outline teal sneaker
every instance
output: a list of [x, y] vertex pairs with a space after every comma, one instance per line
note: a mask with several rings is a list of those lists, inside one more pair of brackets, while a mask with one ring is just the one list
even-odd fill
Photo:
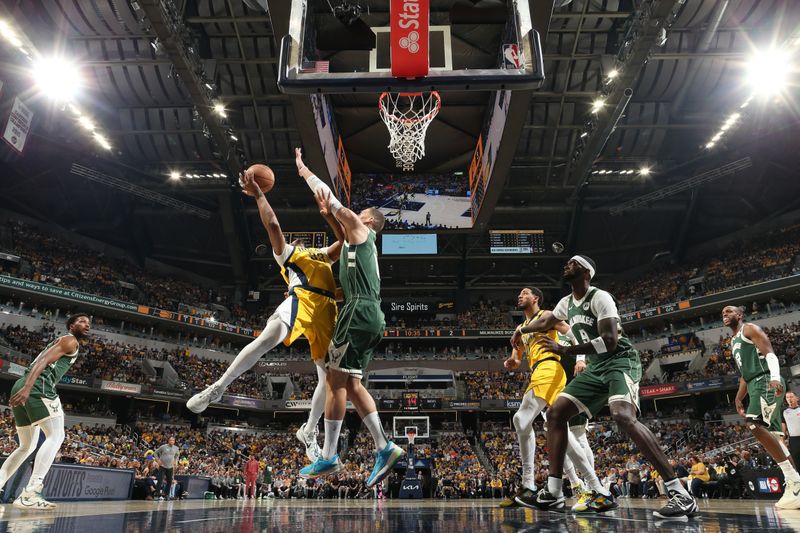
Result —
[[338, 454], [327, 460], [321, 457], [313, 463], [301, 469], [299, 475], [305, 479], [313, 479], [338, 472], [343, 468], [341, 463], [340, 463]]
[[377, 484], [389, 474], [394, 466], [403, 455], [405, 455], [405, 451], [390, 441], [389, 441], [384, 449], [376, 453], [376, 462], [373, 470], [366, 484], [367, 488], [370, 488]]

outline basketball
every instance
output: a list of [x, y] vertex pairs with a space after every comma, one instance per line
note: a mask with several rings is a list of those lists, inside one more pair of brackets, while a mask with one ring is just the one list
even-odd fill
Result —
[[252, 173], [254, 177], [254, 180], [261, 190], [262, 192], [267, 193], [273, 188], [275, 181], [274, 173], [269, 167], [263, 164], [253, 164], [246, 171], [246, 173]]

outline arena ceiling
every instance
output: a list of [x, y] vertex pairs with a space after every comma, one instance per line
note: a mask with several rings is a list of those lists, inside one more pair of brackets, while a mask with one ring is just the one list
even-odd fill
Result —
[[[743, 64], [755, 47], [788, 43], [800, 20], [800, 6], [792, 0], [576, 0], [532, 7], [542, 34], [546, 80], [540, 90], [530, 92], [527, 114], [520, 118], [520, 136], [507, 173], [492, 183], [497, 192], [485, 228], [545, 229], [548, 244], [555, 241], [596, 258], [602, 273], [615, 273], [645, 264], [666, 251], [678, 258], [687, 247], [799, 208], [796, 92], [750, 105], [741, 123], [711, 149], [703, 147], [748, 94], [742, 83]], [[266, 240], [253, 207], [223, 178], [168, 179], [170, 172], [234, 176], [244, 161], [270, 163], [278, 172], [278, 187], [270, 197], [286, 231], [323, 229], [305, 186], [293, 170], [292, 148], [313, 142], [315, 132], [299, 116], [308, 113], [308, 101], [280, 94], [276, 85], [279, 39], [287, 24], [286, 1], [269, 0], [267, 12], [254, 0], [18, 0], [5, 3], [7, 14], [42, 52], [57, 49], [81, 63], [88, 84], [81, 101], [103, 127], [114, 147], [110, 153], [94, 147], [66, 113], [52, 107], [23, 157], [6, 156], [9, 178], [0, 187], [4, 206], [132, 250], [139, 257], [149, 257], [232, 284], [264, 275], [278, 286], [271, 260], [255, 255], [255, 246]], [[565, 255], [552, 253], [531, 257], [489, 255], [485, 230], [442, 233], [436, 258], [382, 258], [386, 287], [401, 290], [408, 285], [438, 288], [514, 286], [522, 282], [554, 287]], [[207, 210], [208, 219], [71, 174], [74, 163]], [[750, 157], [747, 169], [633, 206], [615, 217], [610, 210], [638, 197], [746, 158]], [[620, 49], [627, 60], [589, 131], [592, 102], [601, 96]], [[374, 107], [343, 108], [336, 115], [345, 134], [359, 120], [373, 120]], [[667, 25], [666, 40], [635, 23], [644, 12]], [[3, 47], [4, 77], [13, 79], [20, 59]], [[627, 86], [634, 92], [612, 133], [613, 112]], [[224, 101], [228, 122], [222, 123], [209, 106], [210, 100]], [[185, 25], [177, 34], [162, 6], [169, 6]], [[358, 170], [371, 170], [369, 160], [353, 157]], [[359, 152], [386, 148], [365, 141]], [[386, 1], [360, 0], [379, 11]], [[651, 168], [650, 176], [639, 176], [641, 166]], [[187, 42], [169, 38], [186, 32]]]

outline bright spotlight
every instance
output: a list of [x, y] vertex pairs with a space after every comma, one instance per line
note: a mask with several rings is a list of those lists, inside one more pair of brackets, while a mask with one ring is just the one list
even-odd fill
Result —
[[176, 171], [171, 171], [170, 174], [170, 179], [173, 180], [179, 180], [180, 178], [180, 173]]
[[102, 147], [107, 150], [111, 150], [111, 146], [108, 141], [104, 136], [97, 132], [96, 131], [93, 135], [97, 143]]
[[58, 101], [68, 101], [74, 98], [82, 85], [80, 72], [77, 66], [63, 58], [54, 57], [38, 59], [33, 68], [33, 76], [40, 91], [51, 99]]
[[223, 117], [226, 116], [226, 111], [224, 105], [220, 103], [216, 103], [213, 108], [215, 112], [219, 115]]
[[651, 171], [650, 167], [644, 166], [639, 169], [639, 175], [644, 176], [649, 176]]
[[607, 76], [610, 79], [615, 79], [618, 75], [619, 73], [617, 69], [614, 69], [610, 71]]
[[715, 142], [713, 141], [706, 143], [705, 148], [708, 149], [713, 148], [715, 146]]
[[772, 48], [766, 51], [757, 52], [750, 58], [747, 68], [747, 81], [757, 94], [768, 96], [779, 93], [786, 87], [788, 75], [792, 68], [791, 61], [791, 54], [786, 50]]
[[597, 99], [593, 101], [591, 109], [592, 113], [597, 113], [603, 108], [604, 104], [604, 100], [602, 99]]
[[83, 115], [78, 118], [78, 120], [79, 124], [84, 128], [89, 131], [94, 131], [95, 127], [94, 123], [89, 118], [84, 115]]

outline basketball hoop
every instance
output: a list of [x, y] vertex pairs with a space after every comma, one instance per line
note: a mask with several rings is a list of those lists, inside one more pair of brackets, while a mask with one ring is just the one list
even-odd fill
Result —
[[415, 442], [415, 439], [417, 435], [417, 428], [413, 427], [407, 427], [405, 430], [405, 435], [408, 440], [408, 443], [413, 446]]
[[394, 94], [384, 91], [379, 98], [379, 109], [381, 118], [389, 130], [390, 140], [388, 147], [396, 161], [397, 166], [404, 171], [413, 171], [415, 162], [425, 156], [425, 136], [428, 127], [439, 111], [441, 106], [441, 99], [438, 91], [433, 91], [426, 96], [422, 93], [400, 93]]

